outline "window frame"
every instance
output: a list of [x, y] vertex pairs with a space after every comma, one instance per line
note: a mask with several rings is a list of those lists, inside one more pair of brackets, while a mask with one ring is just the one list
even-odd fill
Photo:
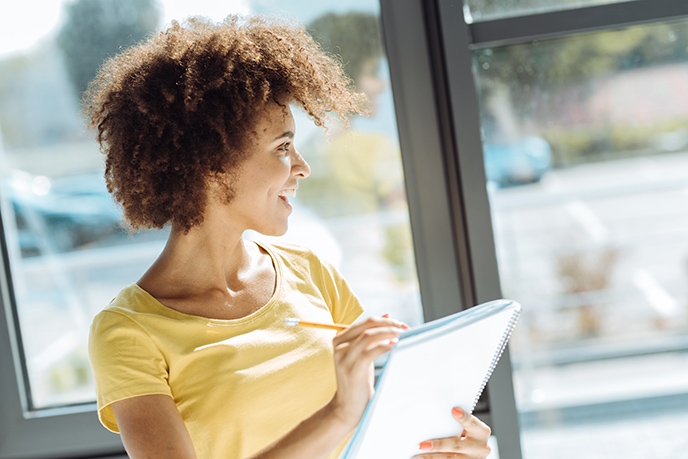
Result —
[[[450, 133], [444, 136], [455, 141], [452, 145], [446, 144], [447, 172], [450, 184], [450, 193], [459, 192], [452, 200], [461, 204], [453, 207], [454, 212], [462, 213], [453, 220], [465, 223], [457, 230], [458, 250], [465, 253], [459, 257], [469, 258], [469, 274], [463, 273], [461, 278], [473, 280], [474, 305], [501, 296], [489, 202], [487, 195], [482, 143], [480, 132], [480, 112], [477, 104], [475, 80], [472, 70], [472, 51], [481, 48], [503, 46], [647, 24], [675, 21], [688, 18], [688, 5], [679, 0], [635, 0], [599, 6], [592, 6], [469, 23], [465, 19], [464, 3], [453, 0], [429, 0], [424, 3], [428, 30], [435, 30], [439, 37], [430, 52], [439, 54], [434, 64], [438, 111], [448, 118], [440, 125], [449, 127]], [[500, 459], [521, 459], [520, 434], [514, 396], [510, 358], [505, 352], [488, 385], [489, 419], [498, 440]], [[444, 102], [448, 108], [441, 107]]]
[[563, 10], [476, 22], [468, 25], [471, 49], [512, 45], [537, 40], [565, 37], [580, 33], [588, 33], [646, 24], [678, 20], [688, 18], [688, 3], [682, 3], [678, 0], [630, 0], [625, 2]]
[[38, 410], [32, 410], [28, 405], [28, 377], [21, 347], [21, 334], [10, 275], [11, 271], [5, 237], [4, 226], [0, 220], [0, 244], [2, 255], [0, 267], [0, 367], [0, 412], [0, 459], [33, 459], [67, 457], [97, 457], [102, 455], [123, 453], [124, 449], [118, 436], [109, 432], [101, 426], [97, 420], [95, 403]]
[[[472, 72], [472, 65], [462, 7], [452, 11], [456, 2], [447, 3], [417, 0], [382, 0], [382, 18], [397, 116], [417, 262], [425, 319], [432, 320], [501, 297], [499, 278], [482, 154], [478, 104]], [[501, 459], [521, 459], [520, 435], [512, 382], [510, 359], [506, 351], [493, 374], [483, 401], [475, 412], [491, 426], [497, 439]], [[456, 60], [446, 60], [446, 42], [459, 44], [451, 51], [458, 56]], [[458, 96], [462, 105], [452, 106]], [[448, 28], [452, 30], [451, 35], [441, 33]], [[461, 14], [459, 21], [456, 16], [457, 11]]]
[[[682, 0], [640, 0], [478, 22], [467, 24], [464, 18], [463, 4], [456, 0], [381, 0], [381, 13], [394, 96], [420, 286], [426, 320], [431, 320], [501, 296], [489, 203], [487, 196], [479, 126], [479, 113], [472, 71], [471, 50], [609, 29], [688, 18], [688, 5]], [[0, 264], [0, 441], [0, 459], [80, 457], [125, 457], [119, 436], [108, 432], [97, 422], [94, 403], [68, 407], [30, 411], [26, 405], [26, 376], [21, 364], [20, 334], [10, 279], [11, 270], [3, 231], [0, 225], [2, 260]], [[501, 459], [521, 459], [520, 441], [508, 353], [505, 353], [488, 386], [489, 407], [479, 415], [491, 424], [498, 440]]]

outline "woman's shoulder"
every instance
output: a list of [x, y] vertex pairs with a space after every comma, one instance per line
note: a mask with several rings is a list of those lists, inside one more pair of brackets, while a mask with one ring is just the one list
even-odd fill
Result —
[[261, 247], [272, 255], [281, 259], [289, 263], [303, 264], [310, 265], [316, 264], [320, 265], [325, 264], [329, 264], [322, 256], [312, 249], [308, 247], [296, 244], [279, 241], [280, 242], [276, 242], [254, 241]]
[[278, 259], [278, 263], [285, 267], [292, 272], [298, 273], [314, 281], [326, 282], [339, 282], [341, 275], [335, 265], [322, 255], [310, 248], [303, 246], [290, 243], [278, 242], [267, 243], [255, 241], [261, 246], [272, 254], [273, 258]]
[[109, 327], [114, 325], [119, 326], [136, 326], [138, 321], [136, 317], [144, 317], [152, 312], [155, 308], [155, 300], [136, 284], [133, 283], [121, 289], [115, 298], [98, 313], [94, 317], [91, 327]]
[[304, 246], [280, 241], [267, 243], [263, 241], [254, 241], [260, 246], [271, 254], [275, 261], [281, 265], [292, 271], [306, 274], [310, 277], [315, 276], [319, 277], [324, 272], [329, 272], [334, 269], [331, 263], [327, 261], [324, 257], [312, 249]]

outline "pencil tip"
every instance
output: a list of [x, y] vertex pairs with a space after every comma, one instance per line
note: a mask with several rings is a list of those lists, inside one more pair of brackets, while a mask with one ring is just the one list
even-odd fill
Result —
[[297, 326], [299, 323], [299, 319], [293, 318], [288, 318], [284, 320], [284, 324], [287, 326]]

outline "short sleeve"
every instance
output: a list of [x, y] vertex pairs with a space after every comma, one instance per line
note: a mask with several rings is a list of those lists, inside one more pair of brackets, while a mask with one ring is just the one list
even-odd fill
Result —
[[330, 264], [321, 260], [323, 280], [326, 290], [323, 295], [328, 299], [328, 303], [335, 323], [351, 324], [362, 314], [364, 310], [358, 298], [342, 275]]
[[98, 414], [101, 423], [108, 429], [114, 432], [119, 431], [110, 403], [140, 395], [164, 394], [172, 396], [168, 381], [168, 366], [163, 354], [143, 328], [127, 316], [116, 311], [104, 310], [94, 318], [89, 335], [89, 358], [94, 376], [97, 396]]

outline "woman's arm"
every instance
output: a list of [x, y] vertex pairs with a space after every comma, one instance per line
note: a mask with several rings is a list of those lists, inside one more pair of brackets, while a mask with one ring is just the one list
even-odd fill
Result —
[[[392, 348], [401, 329], [399, 322], [384, 318], [370, 318], [341, 332], [333, 339], [337, 390], [332, 400], [298, 425], [285, 436], [249, 459], [284, 459], [298, 457], [306, 457], [310, 459], [324, 459], [342, 442], [357, 425], [373, 392], [374, 374], [374, 360]], [[146, 395], [115, 402], [111, 405], [117, 421], [125, 448], [132, 459], [196, 459], [192, 441], [181, 416], [172, 398], [166, 395]]]
[[326, 458], [353, 431], [360, 420], [374, 390], [374, 359], [391, 350], [402, 327], [399, 322], [386, 318], [369, 318], [344, 330], [333, 338], [335, 368], [337, 380], [337, 390], [332, 400], [280, 440], [250, 459], [276, 459], [300, 457], [306, 457], [310, 459]]
[[159, 394], [133, 397], [112, 403], [111, 406], [117, 422], [126, 451], [131, 459], [151, 459], [155, 458], [184, 459], [197, 459], [191, 438], [174, 401], [169, 395]]

